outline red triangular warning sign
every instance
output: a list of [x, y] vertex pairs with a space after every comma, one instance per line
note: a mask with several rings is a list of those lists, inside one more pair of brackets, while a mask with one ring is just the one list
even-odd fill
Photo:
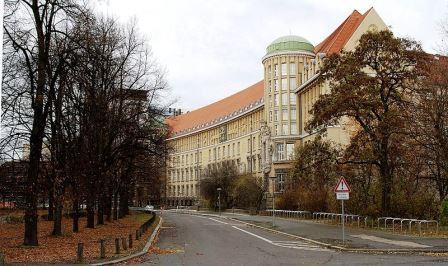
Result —
[[346, 178], [341, 177], [338, 182], [337, 186], [335, 187], [334, 192], [349, 192], [351, 191], [350, 188], [347, 183], [345, 179]]

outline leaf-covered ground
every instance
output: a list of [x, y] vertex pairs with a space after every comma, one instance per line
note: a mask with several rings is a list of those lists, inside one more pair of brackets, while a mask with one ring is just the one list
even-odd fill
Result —
[[[63, 218], [63, 236], [56, 237], [51, 235], [53, 226], [53, 222], [40, 220], [38, 225], [39, 237], [39, 247], [28, 247], [22, 246], [23, 241], [24, 223], [9, 224], [5, 223], [0, 223], [0, 252], [4, 254], [7, 263], [43, 262], [56, 263], [71, 263], [76, 261], [77, 244], [81, 241], [84, 245], [84, 255], [86, 263], [99, 260], [99, 249], [100, 251], [99, 239], [106, 239], [106, 258], [110, 259], [140, 251], [145, 244], [152, 231], [151, 229], [138, 241], [135, 240], [135, 231], [143, 222], [150, 218], [150, 214], [134, 213], [125, 218], [98, 226], [94, 229], [90, 229], [86, 228], [86, 218], [80, 218], [80, 233], [72, 233], [72, 220]], [[115, 238], [127, 237], [130, 233], [133, 237], [133, 249], [124, 251], [121, 247], [121, 255], [115, 255]]]

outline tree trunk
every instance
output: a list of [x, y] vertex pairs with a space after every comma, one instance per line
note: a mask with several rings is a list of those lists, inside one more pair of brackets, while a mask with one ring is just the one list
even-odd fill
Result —
[[48, 201], [48, 221], [53, 221], [54, 217], [54, 198], [53, 185], [51, 184], [49, 184]]
[[117, 220], [118, 218], [118, 193], [114, 193], [113, 200], [113, 220]]
[[120, 197], [118, 214], [118, 218], [122, 218], [129, 214], [128, 201], [128, 192], [126, 188], [123, 188], [120, 192]]
[[38, 246], [38, 220], [37, 205], [38, 195], [37, 187], [39, 172], [39, 164], [41, 156], [42, 145], [43, 127], [39, 118], [43, 115], [36, 109], [33, 124], [33, 128], [30, 140], [30, 150], [29, 165], [26, 184], [25, 203], [26, 203], [24, 220], [25, 224], [24, 245], [29, 246]]
[[104, 223], [104, 198], [101, 194], [98, 200], [97, 220], [97, 222], [98, 225], [103, 225]]
[[73, 203], [73, 224], [72, 226], [73, 232], [79, 232], [79, 203], [77, 199], [75, 199]]
[[55, 236], [61, 236], [62, 234], [62, 209], [63, 209], [61, 196], [57, 196], [56, 198], [55, 207], [54, 217], [53, 230], [52, 235]]
[[93, 228], [95, 227], [94, 220], [94, 214], [95, 216], [94, 209], [94, 203], [95, 205], [94, 198], [91, 196], [93, 195], [88, 195], [87, 200], [87, 207], [86, 205], [87, 213], [87, 228]]
[[112, 210], [111, 212], [112, 206], [112, 196], [109, 192], [105, 198], [105, 202], [104, 203], [106, 219], [107, 222], [111, 222], [112, 220]]

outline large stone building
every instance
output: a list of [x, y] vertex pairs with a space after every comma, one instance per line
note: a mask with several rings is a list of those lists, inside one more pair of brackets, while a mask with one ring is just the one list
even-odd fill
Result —
[[[332, 90], [327, 83], [318, 82], [319, 70], [323, 59], [330, 54], [354, 49], [362, 33], [388, 28], [372, 7], [364, 15], [355, 10], [326, 38], [322, 42], [315, 46], [304, 38], [291, 35], [278, 38], [268, 45], [266, 53], [261, 60], [264, 67], [264, 79], [237, 93], [219, 101], [185, 114], [169, 118], [167, 122], [171, 128], [171, 136], [167, 141], [172, 150], [168, 156], [167, 169], [166, 196], [168, 205], [193, 205], [199, 203], [199, 180], [207, 178], [205, 168], [221, 166], [225, 161], [235, 164], [241, 172], [249, 172], [257, 176], [267, 189], [269, 177], [277, 177], [278, 189], [282, 189], [284, 180], [294, 158], [294, 151], [297, 146], [313, 138], [315, 134], [306, 132], [304, 128], [310, 117], [309, 111], [319, 96]], [[343, 145], [348, 143], [350, 135], [346, 122], [341, 120], [341, 124], [328, 129], [327, 138]]]

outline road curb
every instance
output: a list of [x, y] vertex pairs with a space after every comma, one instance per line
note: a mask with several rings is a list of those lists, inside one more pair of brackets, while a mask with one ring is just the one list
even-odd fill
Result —
[[142, 250], [142, 251], [133, 254], [125, 257], [113, 260], [102, 262], [100, 263], [88, 264], [97, 266], [102, 265], [109, 265], [118, 263], [126, 261], [143, 255], [147, 253], [149, 249], [152, 245], [155, 238], [159, 232], [163, 219], [160, 215], [159, 217], [159, 221], [156, 227], [150, 237], [149, 237], [147, 242]]
[[[355, 253], [388, 254], [392, 253], [397, 254], [414, 254], [419, 253], [423, 254], [434, 253], [448, 253], [448, 249], [441, 250], [427, 249], [374, 249], [352, 248], [348, 248], [336, 245], [329, 244], [318, 241], [300, 236], [269, 228], [268, 228], [254, 224], [229, 217], [216, 215], [212, 214], [207, 214], [197, 212], [193, 213], [189, 213], [187, 214], [194, 215], [207, 216], [214, 217], [218, 217], [238, 222], [245, 224], [249, 226], [258, 228], [275, 233], [284, 235], [298, 239], [321, 246], [322, 247], [339, 251], [350, 252]], [[184, 212], [182, 213], [188, 213]]]

